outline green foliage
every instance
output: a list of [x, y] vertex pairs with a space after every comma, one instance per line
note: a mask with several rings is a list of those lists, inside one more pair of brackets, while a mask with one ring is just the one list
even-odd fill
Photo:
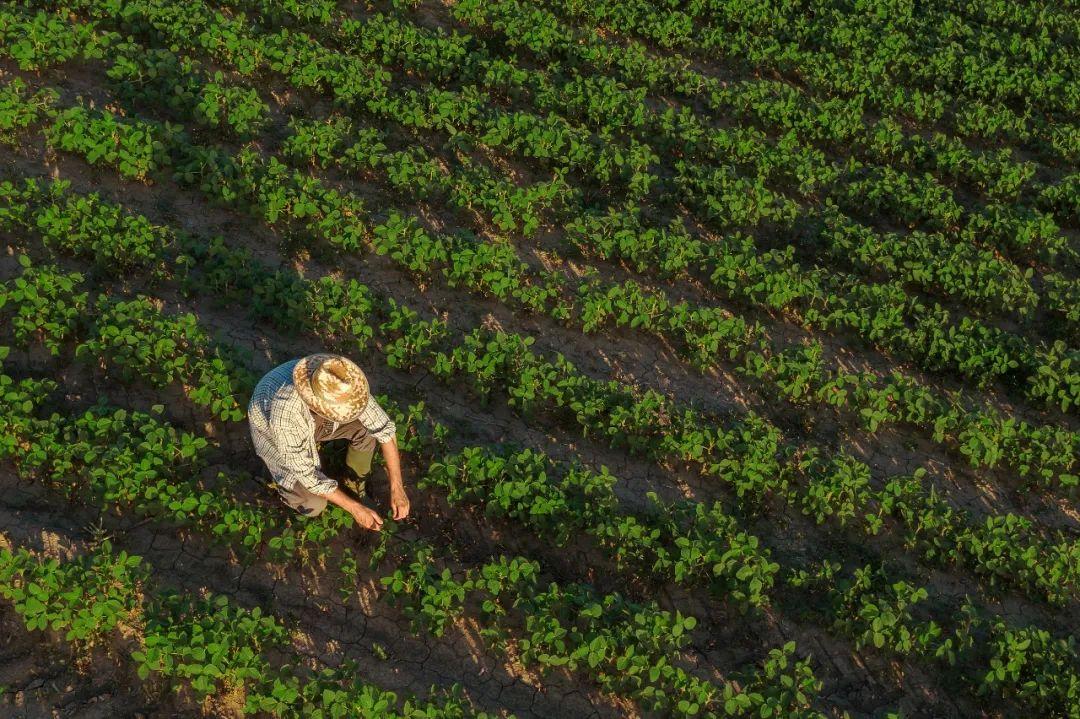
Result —
[[14, 78], [0, 89], [0, 144], [17, 146], [25, 132], [39, 123], [59, 98], [59, 94], [51, 88], [38, 90], [32, 94], [22, 78]]
[[164, 314], [149, 297], [139, 297], [130, 301], [118, 301], [102, 296], [96, 303], [96, 317], [87, 340], [76, 349], [76, 356], [91, 362], [100, 362], [127, 381], [138, 379], [156, 387], [164, 387], [175, 382], [182, 382], [190, 399], [197, 404], [206, 407], [221, 420], [238, 421], [245, 416], [246, 400], [254, 386], [255, 376], [234, 356], [234, 351], [214, 342], [202, 329], [197, 318], [191, 314], [172, 316]]
[[[248, 712], [268, 712], [277, 717], [326, 716], [402, 717], [412, 719], [487, 719], [487, 715], [474, 711], [455, 685], [422, 702], [407, 698], [402, 704], [396, 695], [360, 680], [355, 662], [312, 672], [299, 668], [300, 657], [289, 652], [288, 630], [275, 618], [264, 615], [260, 608], [247, 609], [234, 605], [225, 596], [196, 596], [155, 588], [149, 580], [149, 567], [138, 557], [114, 551], [107, 541], [87, 555], [64, 561], [37, 557], [26, 550], [0, 549], [0, 598], [10, 602], [29, 629], [59, 632], [82, 652], [112, 641], [121, 630], [137, 648], [129, 653], [140, 679], [159, 677], [176, 691], [187, 687], [200, 697], [227, 690], [244, 690]], [[270, 660], [284, 655], [292, 658], [294, 665], [275, 666]]]
[[141, 599], [141, 584], [149, 570], [141, 564], [141, 558], [122, 552], [114, 553], [110, 544], [105, 542], [91, 554], [70, 562], [36, 558], [23, 548], [15, 552], [0, 548], [0, 597], [11, 602], [28, 629], [59, 632], [68, 641], [87, 646], [106, 642], [118, 625], [135, 623]]
[[32, 15], [16, 7], [5, 7], [0, 12], [0, 56], [11, 58], [16, 61], [20, 70], [40, 70], [74, 59], [100, 59], [108, 49], [118, 38], [117, 34], [99, 31], [94, 24], [72, 23], [66, 13], [51, 13], [41, 9]]
[[[400, 568], [381, 580], [389, 595], [415, 621], [439, 636], [467, 603], [478, 602], [489, 622], [483, 634], [499, 647], [513, 642], [520, 660], [550, 670], [588, 671], [606, 690], [626, 695], [648, 710], [690, 716], [715, 710], [720, 697], [740, 697], [728, 714], [739, 715], [737, 708], [773, 706], [805, 710], [819, 686], [805, 663], [798, 663], [799, 686], [793, 693], [772, 685], [785, 665], [774, 656], [751, 692], [730, 683], [721, 688], [689, 673], [674, 662], [679, 650], [686, 644], [697, 623], [695, 618], [662, 610], [653, 603], [638, 605], [616, 594], [601, 595], [585, 585], [541, 584], [538, 564], [520, 557], [501, 557], [457, 576], [447, 567], [439, 569], [434, 548], [423, 544], [405, 549]], [[525, 617], [520, 637], [512, 640], [509, 623], [518, 615]], [[786, 656], [794, 650], [793, 645], [785, 648]]]
[[181, 139], [182, 130], [175, 125], [141, 121], [131, 121], [108, 112], [95, 112], [76, 106], [58, 113], [52, 125], [46, 129], [46, 139], [55, 149], [82, 154], [91, 164], [102, 163], [116, 168], [122, 176], [133, 179], [146, 180], [157, 171], [169, 164], [168, 154], [170, 146]]
[[[456, 2], [449, 13], [484, 35], [450, 34], [378, 12], [347, 18], [333, 2], [229, 1], [223, 13], [203, 4], [76, 2], [59, 14], [0, 9], [0, 50], [26, 70], [108, 54], [107, 73], [124, 109], [160, 109], [197, 127], [191, 131], [81, 106], [58, 108], [58, 95], [13, 81], [0, 93], [0, 142], [16, 143], [41, 123], [50, 145], [144, 181], [168, 170], [179, 183], [264, 222], [298, 249], [376, 252], [411, 274], [422, 288], [439, 281], [582, 330], [647, 332], [702, 371], [736, 368], [757, 389], [810, 413], [830, 407], [869, 434], [917, 427], [976, 468], [1006, 468], [1026, 484], [1071, 497], [1080, 435], [1053, 423], [1034, 425], [904, 372], [855, 371], [818, 341], [771, 343], [761, 327], [708, 303], [778, 313], [814, 332], [847, 332], [904, 361], [976, 389], [1003, 389], [1068, 413], [1077, 407], [1074, 295], [1075, 176], [1066, 173], [1077, 158], [1076, 99], [1065, 49], [1076, 25], [1060, 8], [1031, 13], [996, 1], [975, 6], [823, 5], [808, 16], [761, 6], [560, 0], [548, 10], [508, 0]], [[617, 566], [659, 582], [706, 586], [744, 606], [768, 607], [778, 566], [744, 525], [781, 502], [852, 541], [902, 542], [922, 561], [971, 569], [985, 586], [1004, 584], [1060, 606], [1073, 600], [1080, 586], [1077, 542], [1016, 514], [973, 516], [936, 492], [928, 473], [879, 478], [847, 452], [798, 447], [754, 412], [708, 413], [659, 393], [595, 379], [558, 354], [537, 352], [531, 338], [422, 315], [351, 279], [305, 278], [214, 242], [166, 231], [101, 199], [31, 182], [1, 187], [0, 220], [21, 252], [42, 248], [116, 274], [173, 266], [185, 293], [246, 307], [253, 318], [283, 331], [312, 334], [344, 352], [379, 350], [394, 369], [423, 371], [483, 402], [505, 398], [515, 412], [722, 484], [731, 504], [657, 500], [631, 513], [615, 499], [613, 477], [527, 451], [472, 447], [444, 457], [448, 431], [417, 406], [396, 414], [402, 446], [433, 459], [426, 482], [564, 546], [585, 533]], [[770, 652], [760, 669], [721, 685], [687, 672], [680, 655], [695, 620], [576, 584], [545, 586], [539, 566], [521, 556], [464, 569], [448, 554], [421, 545], [392, 567], [383, 584], [413, 619], [439, 635], [476, 607], [493, 621], [482, 635], [541, 668], [580, 671], [648, 711], [672, 715], [809, 716], [820, 684], [791, 644]], [[24, 473], [76, 493], [79, 481], [119, 506], [200, 528], [278, 559], [317, 554], [350, 523], [340, 510], [281, 527], [262, 509], [232, 502], [196, 471], [206, 446], [150, 416], [103, 409], [46, 418], [52, 383], [4, 376], [0, 450]], [[79, 294], [80, 277], [22, 259], [24, 271], [0, 292], [0, 308], [19, 347], [36, 340], [56, 355], [67, 346], [108, 377], [178, 387], [221, 420], [238, 421], [253, 378], [246, 359], [211, 337], [194, 315], [172, 313], [154, 298]], [[1074, 645], [1039, 629], [994, 624], [987, 640], [969, 616], [952, 631], [925, 617], [937, 601], [922, 587], [864, 567], [845, 577], [832, 567], [791, 580], [826, 597], [828, 623], [863, 647], [956, 664], [986, 655], [982, 688], [1041, 716], [1076, 712]], [[284, 630], [252, 611], [188, 599], [163, 602], [144, 667], [207, 694], [224, 684], [246, 685], [250, 711], [335, 716], [392, 715], [398, 699], [337, 671], [306, 679], [270, 670], [262, 650], [279, 651]], [[290, 120], [288, 136], [265, 137], [233, 154], [198, 138], [254, 139], [266, 128], [270, 109], [249, 82], [283, 77], [290, 94], [332, 102], [337, 109]], [[536, 269], [554, 257], [518, 249], [548, 225], [565, 228], [563, 248], [647, 276], [604, 283], [593, 274]], [[374, 202], [312, 176], [307, 164], [383, 185]], [[394, 208], [396, 199], [453, 206], [472, 230], [443, 231], [443, 218]], [[453, 697], [438, 705], [406, 705], [403, 716], [461, 716], [468, 710]], [[671, 299], [654, 279], [673, 279], [711, 298], [698, 304]], [[694, 70], [718, 59], [742, 81]], [[358, 124], [360, 117], [394, 122], [401, 133]], [[359, 571], [351, 551], [339, 564], [347, 580]], [[421, 148], [433, 138], [448, 138], [435, 153]], [[492, 57], [506, 48], [528, 62]], [[282, 158], [262, 154], [281, 139]]]
[[148, 618], [143, 629], [143, 649], [132, 653], [132, 659], [137, 663], [139, 677], [145, 679], [152, 674], [163, 674], [174, 681], [181, 680], [190, 685], [197, 695], [205, 696], [220, 690], [222, 686], [236, 686], [262, 679], [271, 669], [262, 654], [265, 650], [284, 646], [288, 637], [286, 630], [272, 617], [264, 616], [259, 606], [249, 610], [232, 606], [225, 596], [211, 596], [195, 601], [181, 595], [164, 593], [156, 600], [159, 605]]
[[991, 628], [989, 670], [981, 679], [980, 690], [1015, 699], [1028, 710], [1046, 716], [1072, 716], [1080, 712], [1080, 664], [1077, 660], [1076, 642], [1071, 636], [1067, 639], [1056, 638], [1046, 631], [1035, 627], [1013, 628], [998, 619]]
[[34, 267], [27, 256], [23, 255], [18, 259], [23, 270], [22, 275], [0, 285], [0, 315], [8, 316], [13, 337], [17, 344], [24, 347], [31, 342], [39, 342], [54, 355], [59, 355], [64, 343], [72, 338], [84, 321], [88, 301], [86, 292], [76, 293], [75, 289], [83, 283], [83, 277], [80, 273], [63, 274], [53, 267]]
[[1035, 375], [1030, 378], [1029, 394], [1044, 401], [1050, 405], [1057, 405], [1063, 412], [1080, 405], [1080, 350], [1069, 348], [1064, 342], [1059, 340], [1043, 353], [1036, 355], [1039, 365]]
[[0, 217], [7, 228], [37, 234], [48, 249], [93, 261], [95, 268], [116, 275], [136, 268], [157, 270], [172, 241], [165, 229], [154, 225], [144, 216], [128, 212], [119, 205], [103, 200], [96, 192], [85, 195], [71, 192], [69, 181], [55, 180], [47, 183], [34, 179], [25, 179], [21, 186], [5, 181], [0, 184]]

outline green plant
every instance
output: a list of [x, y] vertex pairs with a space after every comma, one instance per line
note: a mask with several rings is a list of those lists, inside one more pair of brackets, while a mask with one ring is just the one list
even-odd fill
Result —
[[23, 269], [22, 276], [12, 279], [0, 286], [0, 313], [8, 315], [13, 336], [16, 342], [24, 346], [31, 341], [40, 342], [54, 355], [58, 355], [63, 345], [79, 332], [86, 315], [87, 292], [76, 293], [75, 289], [83, 282], [83, 275], [76, 273], [62, 274], [54, 267], [34, 267], [27, 256], [21, 255], [18, 262]]
[[124, 552], [114, 553], [110, 544], [106, 541], [92, 553], [76, 561], [62, 562], [55, 559], [37, 559], [24, 549], [14, 552], [0, 548], [0, 596], [11, 602], [28, 629], [35, 630], [62, 632], [65, 640], [85, 646], [103, 643], [119, 624], [137, 624], [142, 584], [148, 572], [139, 559]]

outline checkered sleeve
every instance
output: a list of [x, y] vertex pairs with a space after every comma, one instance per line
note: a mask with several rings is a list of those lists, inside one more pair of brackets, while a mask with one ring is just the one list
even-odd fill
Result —
[[337, 488], [337, 482], [324, 474], [316, 463], [317, 451], [313, 435], [309, 428], [302, 423], [283, 420], [272, 425], [277, 429], [278, 445], [281, 455], [281, 465], [286, 471], [281, 483], [290, 487], [298, 482], [312, 493], [318, 495], [328, 494]]
[[256, 386], [248, 411], [252, 439], [256, 453], [263, 460], [276, 483], [285, 489], [292, 489], [297, 482], [313, 493], [322, 495], [332, 492], [337, 486], [337, 482], [327, 477], [321, 470], [312, 420], [304, 402], [293, 389], [291, 373], [295, 360], [271, 370]]
[[371, 396], [358, 418], [361, 424], [376, 438], [379, 443], [386, 443], [396, 439], [396, 425], [374, 398]]

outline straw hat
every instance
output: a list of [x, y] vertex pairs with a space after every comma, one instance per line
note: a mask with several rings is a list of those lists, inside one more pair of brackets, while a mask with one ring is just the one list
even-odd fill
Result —
[[346, 423], [357, 419], [369, 400], [369, 386], [366, 376], [356, 364], [343, 356], [328, 354], [314, 354], [301, 358], [296, 364], [293, 371], [294, 384], [298, 393], [311, 410], [324, 417], [340, 423]]

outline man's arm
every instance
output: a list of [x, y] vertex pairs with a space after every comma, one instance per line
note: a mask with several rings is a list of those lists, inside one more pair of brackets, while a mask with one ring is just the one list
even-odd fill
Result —
[[373, 397], [369, 397], [368, 402], [358, 419], [372, 434], [378, 442], [385, 461], [389, 485], [392, 516], [396, 521], [407, 517], [410, 510], [410, 503], [404, 488], [400, 457], [396, 440], [396, 425]]
[[399, 451], [395, 436], [385, 442], [380, 442], [380, 448], [385, 461], [390, 493], [390, 501], [393, 519], [400, 520], [408, 516], [410, 509], [410, 503], [404, 488]]

